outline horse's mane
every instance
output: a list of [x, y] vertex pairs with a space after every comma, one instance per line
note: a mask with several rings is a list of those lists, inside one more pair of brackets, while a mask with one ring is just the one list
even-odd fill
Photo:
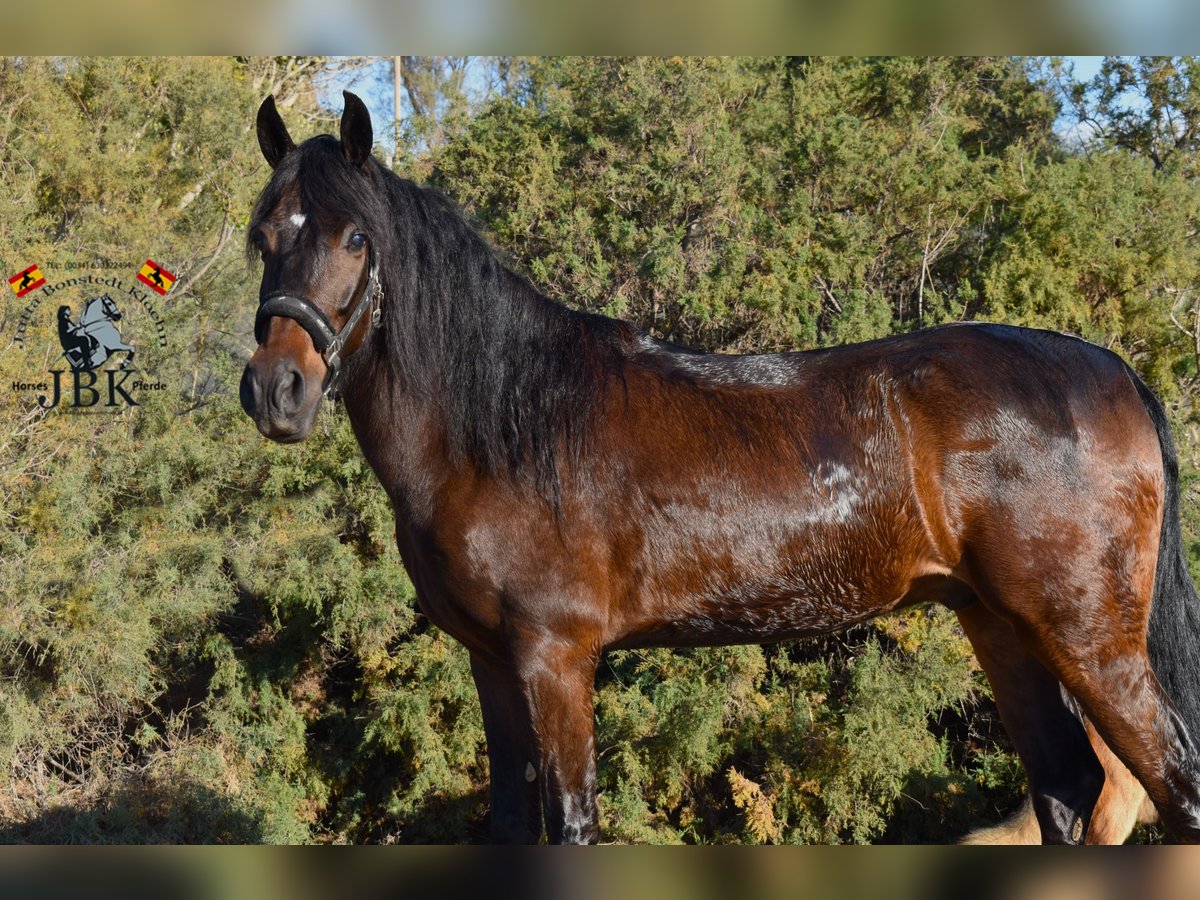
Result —
[[489, 473], [529, 477], [556, 497], [562, 454], [575, 461], [582, 452], [592, 414], [610, 376], [619, 372], [620, 334], [632, 327], [603, 317], [574, 311], [545, 297], [504, 262], [453, 202], [436, 190], [402, 179], [372, 158], [365, 175], [346, 160], [336, 139], [323, 135], [306, 142], [283, 158], [255, 207], [249, 235], [295, 184], [302, 213], [332, 220], [349, 219], [359, 225], [376, 247], [384, 293], [383, 328], [355, 371], [384, 362], [407, 391], [418, 391], [442, 408], [450, 452]]

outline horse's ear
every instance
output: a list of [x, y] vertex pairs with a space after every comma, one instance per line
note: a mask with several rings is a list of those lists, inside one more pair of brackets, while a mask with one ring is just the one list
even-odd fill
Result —
[[349, 91], [343, 91], [345, 104], [340, 126], [340, 134], [343, 151], [349, 160], [357, 167], [363, 167], [369, 158], [373, 143], [373, 134], [369, 111], [361, 99]]
[[274, 169], [283, 157], [294, 148], [294, 144], [276, 107], [273, 95], [269, 95], [260, 106], [257, 117], [257, 134], [261, 151], [270, 166]]

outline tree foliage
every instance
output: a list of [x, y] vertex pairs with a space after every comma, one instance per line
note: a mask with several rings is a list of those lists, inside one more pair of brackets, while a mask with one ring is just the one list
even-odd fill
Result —
[[[161, 306], [169, 348], [139, 347], [139, 363], [170, 388], [122, 416], [47, 415], [21, 393], [5, 393], [0, 415], [0, 815], [6, 839], [93, 841], [463, 841], [485, 836], [486, 773], [483, 728], [464, 650], [421, 617], [393, 542], [391, 510], [338, 410], [324, 409], [318, 435], [288, 448], [262, 441], [238, 408], [237, 385], [249, 349], [257, 274], [240, 252], [251, 201], [267, 175], [252, 132], [256, 104], [272, 91], [300, 137], [337, 128], [319, 99], [329, 68], [323, 59], [107, 59], [0, 60], [0, 252], [8, 275], [32, 263], [160, 260], [180, 278]], [[467, 103], [463, 61], [403, 59], [412, 118], [401, 131], [397, 165], [456, 196], [518, 268], [559, 301], [628, 318], [659, 336], [706, 349], [745, 352], [825, 346], [971, 317], [1074, 331], [1123, 353], [1170, 402], [1185, 466], [1186, 530], [1197, 533], [1195, 390], [1200, 373], [1196, 59], [1110, 59], [1092, 84], [1073, 84], [1059, 62], [1009, 59], [509, 59], [482, 61], [490, 93]], [[609, 653], [600, 671], [596, 704], [602, 827], [611, 840], [660, 842], [849, 842], [949, 839], [1012, 805], [1022, 781], [969, 648], [948, 612], [918, 609], [826, 639], [775, 646]], [[51, 366], [60, 352], [50, 316], [0, 353], [0, 388]], [[8, 343], [25, 304], [8, 293], [0, 310], [0, 332]]]

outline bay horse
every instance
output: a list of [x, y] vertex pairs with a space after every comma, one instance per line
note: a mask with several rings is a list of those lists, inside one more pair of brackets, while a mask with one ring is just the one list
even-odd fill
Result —
[[256, 341], [239, 389], [242, 405], [264, 437], [292, 443], [309, 435], [323, 395], [341, 396], [361, 449], [394, 505], [398, 547], [425, 616], [468, 648], [487, 736], [492, 837], [508, 842], [594, 842], [599, 838], [592, 697], [597, 663], [606, 649], [772, 642], [828, 632], [920, 602], [941, 603], [955, 611], [992, 686], [1005, 727], [1026, 769], [1041, 840], [1083, 842], [1107, 777], [1083, 722], [1144, 787], [1170, 832], [1183, 842], [1200, 840], [1200, 759], [1189, 733], [1200, 727], [1200, 605], [1184, 564], [1175, 450], [1163, 406], [1119, 356], [1070, 335], [989, 324], [955, 324], [833, 349], [765, 355], [710, 355], [659, 341], [625, 322], [574, 310], [548, 299], [506, 265], [445, 196], [397, 176], [372, 157], [372, 125], [363, 102], [347, 91], [339, 136], [320, 135], [295, 146], [270, 96], [256, 117], [260, 148], [273, 170], [247, 228], [247, 249], [263, 258]]

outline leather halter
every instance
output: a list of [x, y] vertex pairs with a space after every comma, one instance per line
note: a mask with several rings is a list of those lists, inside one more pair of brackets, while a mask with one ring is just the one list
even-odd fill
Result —
[[338, 398], [336, 384], [341, 373], [341, 352], [347, 340], [368, 308], [373, 307], [370, 328], [379, 327], [383, 292], [379, 277], [378, 261], [372, 248], [367, 284], [353, 311], [340, 331], [335, 331], [328, 318], [312, 300], [305, 296], [291, 293], [285, 290], [275, 291], [262, 298], [255, 318], [255, 339], [261, 345], [269, 319], [279, 317], [292, 319], [309, 334], [316, 350], [321, 356], [326, 366], [326, 374], [322, 386], [322, 395], [334, 400]]

